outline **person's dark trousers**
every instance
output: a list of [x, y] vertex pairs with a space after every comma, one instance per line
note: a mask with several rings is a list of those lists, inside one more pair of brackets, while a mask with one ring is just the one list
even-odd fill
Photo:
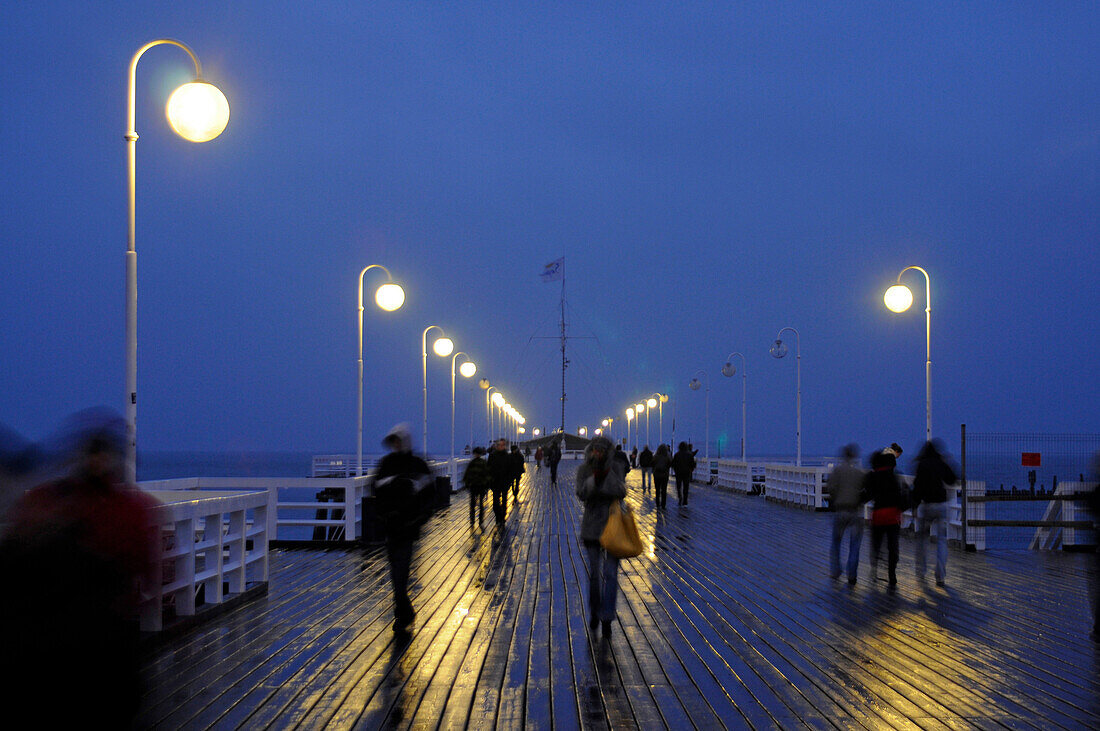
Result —
[[665, 474], [654, 473], [653, 478], [655, 497], [655, 503], [657, 507], [664, 508], [667, 501], [667, 490], [669, 475]]
[[470, 525], [472, 529], [475, 524], [475, 505], [477, 514], [477, 525], [482, 527], [484, 519], [484, 493], [473, 489], [469, 490], [470, 508]]
[[517, 477], [512, 480], [512, 491], [514, 500], [518, 503], [518, 490], [521, 478]]
[[387, 540], [386, 546], [394, 594], [394, 605], [395, 629], [400, 629], [414, 620], [415, 614], [408, 593], [408, 585], [413, 544], [413, 540], [403, 540], [391, 541]]
[[497, 523], [503, 525], [505, 521], [507, 511], [508, 489], [506, 485], [503, 489], [493, 489], [493, 509]]
[[556, 485], [557, 479], [558, 463], [554, 462], [550, 463], [551, 479], [551, 483]]
[[689, 476], [684, 476], [676, 475], [676, 484], [679, 504], [686, 506], [688, 503], [688, 491], [691, 480]]
[[887, 543], [888, 559], [888, 582], [892, 585], [896, 584], [896, 569], [899, 557], [899, 539], [900, 527], [898, 524], [872, 525], [872, 562], [873, 568], [877, 575], [877, 566], [880, 555], [882, 539], [885, 535]]

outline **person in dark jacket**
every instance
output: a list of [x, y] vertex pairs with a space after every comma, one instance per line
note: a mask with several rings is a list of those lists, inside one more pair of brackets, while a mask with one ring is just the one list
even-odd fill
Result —
[[630, 472], [631, 467], [628, 455], [626, 454], [621, 445], [616, 445], [615, 450], [613, 454], [613, 458], [618, 461], [622, 468], [622, 472], [624, 476]]
[[507, 448], [507, 441], [502, 438], [497, 440], [492, 451], [487, 458], [491, 479], [490, 487], [493, 494], [493, 508], [497, 526], [503, 528], [506, 519], [508, 498], [507, 494], [511, 483], [514, 467], [512, 460]]
[[638, 457], [638, 464], [642, 472], [642, 484], [643, 494], [647, 494], [649, 490], [653, 472], [652, 470], [653, 454], [647, 443]]
[[660, 509], [664, 509], [667, 502], [667, 488], [672, 461], [667, 445], [661, 443], [652, 459], [651, 469], [654, 487], [655, 506]]
[[634, 446], [631, 451], [629, 455], [629, 461], [631, 469], [637, 468], [638, 464], [637, 463], [638, 451], [636, 446]]
[[546, 457], [547, 463], [550, 470], [551, 484], [556, 486], [557, 482], [557, 476], [558, 466], [562, 457], [561, 449], [558, 441], [553, 441], [549, 446]]
[[835, 511], [834, 516], [830, 556], [830, 574], [835, 579], [841, 575], [841, 548], [844, 537], [848, 536], [848, 555], [846, 565], [849, 585], [857, 583], [857, 574], [863, 527], [863, 504], [866, 500], [863, 494], [864, 471], [858, 466], [859, 446], [850, 443], [841, 449], [839, 462], [829, 476], [828, 481], [830, 507]]
[[896, 569], [898, 561], [898, 544], [900, 529], [901, 515], [905, 508], [905, 493], [902, 483], [895, 473], [896, 459], [890, 450], [882, 450], [873, 455], [871, 461], [872, 470], [865, 477], [863, 483], [863, 496], [874, 504], [872, 515], [872, 570], [873, 578], [878, 579], [878, 565], [882, 540], [886, 537], [888, 552], [888, 580], [891, 591], [896, 588]]
[[671, 465], [676, 477], [676, 487], [680, 506], [688, 506], [688, 492], [696, 462], [690, 447], [687, 442], [680, 442], [677, 453], [673, 456]]
[[518, 492], [519, 486], [522, 476], [526, 471], [524, 455], [520, 451], [518, 445], [512, 445], [511, 451], [512, 467], [512, 474], [511, 487], [515, 503], [519, 504]]
[[602, 632], [605, 639], [610, 639], [611, 625], [616, 615], [618, 559], [604, 551], [599, 542], [608, 518], [610, 504], [625, 497], [626, 493], [625, 481], [620, 462], [614, 456], [611, 443], [606, 437], [597, 436], [586, 446], [584, 463], [578, 468], [576, 478], [576, 494], [584, 505], [580, 537], [585, 546], [589, 561], [589, 595], [590, 629], [594, 631], [598, 623], [602, 624]]
[[411, 432], [405, 423], [392, 428], [382, 442], [390, 452], [379, 461], [373, 481], [373, 490], [377, 503], [378, 514], [386, 533], [386, 547], [394, 595], [394, 615], [393, 632], [404, 633], [416, 618], [408, 593], [408, 582], [414, 541], [419, 537], [422, 512], [415, 490], [431, 478], [431, 471], [426, 462], [412, 452]]
[[919, 580], [924, 578], [926, 563], [926, 532], [930, 526], [934, 529], [936, 540], [936, 556], [935, 579], [938, 586], [945, 586], [947, 555], [948, 496], [946, 487], [955, 484], [957, 477], [954, 470], [943, 457], [942, 443], [938, 439], [927, 442], [922, 448], [915, 461], [916, 466], [911, 500], [917, 522], [916, 533], [916, 573]]
[[472, 531], [475, 524], [475, 507], [477, 514], [477, 524], [479, 528], [483, 527], [484, 511], [484, 496], [489, 491], [491, 482], [491, 475], [488, 464], [484, 458], [485, 450], [481, 447], [474, 447], [473, 456], [466, 468], [463, 475], [463, 483], [469, 494], [470, 508], [470, 526]]

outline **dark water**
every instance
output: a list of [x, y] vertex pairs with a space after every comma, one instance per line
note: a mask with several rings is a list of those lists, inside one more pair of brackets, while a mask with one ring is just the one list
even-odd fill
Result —
[[310, 477], [313, 452], [224, 452], [140, 451], [137, 470], [139, 481], [193, 477]]

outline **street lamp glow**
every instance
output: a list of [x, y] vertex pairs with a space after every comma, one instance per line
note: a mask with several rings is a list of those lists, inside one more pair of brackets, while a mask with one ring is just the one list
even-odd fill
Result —
[[449, 355], [453, 352], [454, 346], [453, 341], [449, 338], [445, 337], [441, 337], [433, 343], [433, 350], [437, 356], [444, 357]]
[[211, 140], [220, 135], [227, 125], [230, 112], [228, 103], [223, 93], [215, 86], [203, 81], [196, 80], [178, 87], [170, 96], [166, 105], [166, 114], [169, 124], [176, 133], [189, 141], [198, 143]]
[[635, 413], [633, 408], [627, 408], [625, 412], [626, 416], [628, 420], [632, 419], [635, 417]]
[[533, 434], [536, 438], [537, 437], [541, 434], [541, 430], [538, 428], [533, 429]]
[[636, 414], [640, 414], [644, 412], [645, 410], [645, 406], [643, 403], [639, 403], [635, 405], [635, 412]]
[[604, 427], [608, 427], [609, 425], [609, 420], [607, 419], [603, 419], [600, 424]]
[[579, 435], [582, 436], [586, 436], [587, 434], [587, 428], [583, 426], [581, 426], [578, 431]]
[[499, 408], [505, 403], [503, 395], [498, 391], [492, 394], [491, 399], [492, 403]]
[[653, 398], [650, 398], [645, 402], [649, 409], [656, 408], [658, 404], [657, 399]]
[[476, 372], [476, 365], [471, 361], [466, 361], [459, 367], [459, 371], [462, 376], [468, 378], [472, 377]]
[[887, 308], [896, 313], [900, 313], [909, 309], [913, 301], [913, 296], [911, 290], [906, 286], [899, 283], [888, 288], [884, 295], [884, 302]]
[[395, 283], [390, 282], [382, 285], [376, 290], [375, 297], [375, 301], [378, 306], [385, 311], [394, 311], [400, 308], [403, 304], [405, 300], [405, 295], [403, 289]]
[[[402, 289], [392, 282], [392, 277], [389, 271], [385, 266], [378, 264], [372, 264], [363, 268], [358, 277], [358, 354], [357, 369], [358, 375], [357, 418], [357, 450], [356, 475], [363, 475], [362, 461], [363, 407], [363, 317], [364, 313], [363, 294], [363, 283], [365, 275], [372, 269], [379, 269], [385, 273], [389, 281], [377, 290], [375, 300], [379, 307], [386, 311], [392, 311], [400, 307], [404, 300], [404, 294]], [[388, 291], [385, 296], [380, 296], [385, 287], [394, 287], [400, 296], [400, 301], [396, 301], [392, 292]]]

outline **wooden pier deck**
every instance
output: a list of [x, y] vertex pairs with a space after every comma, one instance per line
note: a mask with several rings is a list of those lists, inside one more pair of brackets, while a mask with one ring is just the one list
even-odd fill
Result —
[[430, 521], [414, 555], [412, 591], [417, 620], [411, 639], [401, 642], [390, 630], [392, 604], [383, 550], [275, 550], [268, 595], [165, 642], [148, 661], [142, 725], [161, 728], [748, 728], [1100, 728], [1100, 649], [1088, 636], [1087, 574], [1092, 556], [1054, 553], [950, 554], [946, 589], [914, 579], [912, 541], [903, 539], [898, 592], [869, 579], [869, 534], [864, 534], [864, 563], [857, 586], [829, 579], [827, 554], [831, 517], [695, 486], [689, 507], [655, 512], [651, 497], [641, 497], [637, 471], [630, 475], [632, 505], [651, 550], [621, 565], [619, 615], [609, 642], [587, 630], [585, 555], [577, 539], [580, 507], [573, 494], [573, 463], [565, 462], [558, 489], [549, 488], [547, 473], [525, 475], [519, 505], [509, 513], [506, 531], [471, 535], [465, 492]]

